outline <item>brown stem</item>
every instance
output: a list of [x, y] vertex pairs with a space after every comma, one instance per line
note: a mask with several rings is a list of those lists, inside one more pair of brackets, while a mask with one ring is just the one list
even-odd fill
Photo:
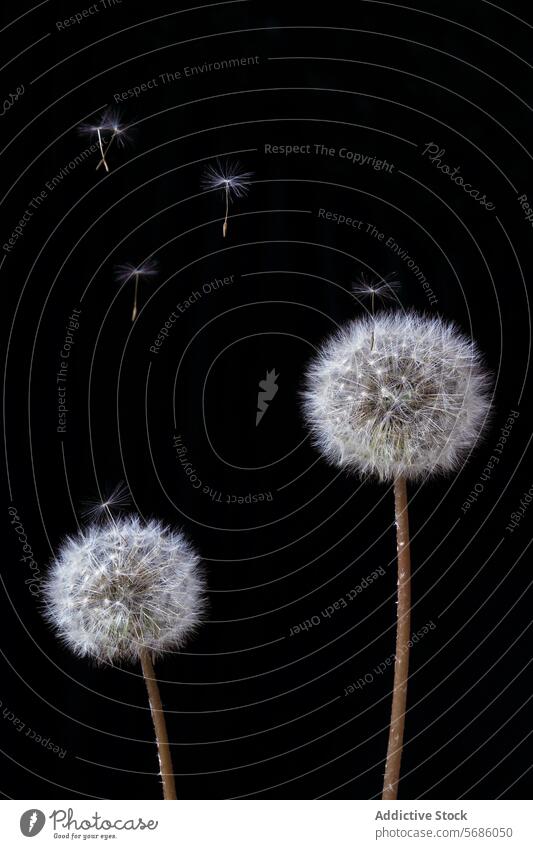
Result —
[[382, 796], [383, 800], [397, 800], [403, 744], [409, 665], [411, 590], [410, 582], [411, 578], [410, 549], [407, 488], [405, 478], [399, 476], [394, 483], [395, 515], [397, 534], [398, 587], [397, 592], [397, 625], [393, 696], [387, 755]]
[[101, 159], [96, 167], [97, 171], [103, 163], [105, 165], [107, 172], [109, 169], [105, 158], [116, 136], [114, 132], [111, 138], [104, 150], [102, 150], [102, 145], [101, 147], [103, 158]]
[[[105, 156], [100, 129], [97, 129], [98, 140], [101, 154], [101, 164], [103, 164], [107, 172], [109, 172], [109, 169]], [[98, 165], [97, 168], [98, 170]]]
[[159, 690], [152, 662], [148, 650], [143, 649], [140, 654], [141, 666], [147, 689], [158, 749], [158, 753], [163, 786], [164, 800], [176, 800], [176, 789], [167, 731]]
[[132, 315], [132, 322], [134, 322], [137, 315], [138, 308], [137, 307], [138, 293], [138, 289], [139, 275], [136, 273], [135, 278], [134, 299]]
[[226, 204], [225, 217], [223, 225], [223, 237], [226, 237], [228, 225], [229, 205], [229, 188], [226, 184], [225, 195], [225, 200]]

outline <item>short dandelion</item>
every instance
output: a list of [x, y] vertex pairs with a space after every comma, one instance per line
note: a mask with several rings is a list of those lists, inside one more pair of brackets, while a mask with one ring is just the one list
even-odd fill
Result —
[[134, 294], [132, 314], [132, 323], [136, 319], [138, 311], [138, 292], [140, 280], [156, 276], [158, 273], [158, 264], [156, 260], [149, 259], [137, 265], [129, 263], [122, 264], [115, 266], [115, 277], [118, 282], [125, 285], [129, 280], [134, 279]]
[[137, 514], [112, 516], [118, 494], [101, 504], [101, 520], [89, 524], [73, 536], [67, 537], [60, 547], [45, 581], [45, 616], [66, 646], [78, 656], [91, 658], [100, 663], [140, 662], [148, 693], [155, 732], [165, 799], [176, 799], [176, 790], [167, 729], [153, 663], [154, 658], [181, 647], [189, 639], [203, 619], [205, 604], [205, 588], [198, 555], [183, 535], [155, 520], [143, 521]]
[[218, 159], [215, 165], [209, 164], [205, 170], [202, 182], [202, 186], [206, 191], [217, 190], [221, 190], [224, 192], [225, 204], [225, 217], [223, 223], [223, 237], [226, 237], [228, 229], [229, 206], [234, 198], [244, 198], [248, 193], [253, 172], [243, 172], [239, 162], [228, 161], [221, 163]]
[[382, 799], [397, 799], [403, 742], [408, 680], [410, 628], [410, 543], [408, 517], [407, 482], [459, 469], [482, 433], [490, 408], [490, 380], [476, 345], [449, 323], [412, 312], [402, 313], [391, 311], [353, 321], [343, 328], [323, 346], [307, 372], [307, 383], [304, 395], [305, 415], [317, 447], [330, 462], [341, 468], [393, 484], [397, 541], [398, 583], [397, 623], [393, 697]]

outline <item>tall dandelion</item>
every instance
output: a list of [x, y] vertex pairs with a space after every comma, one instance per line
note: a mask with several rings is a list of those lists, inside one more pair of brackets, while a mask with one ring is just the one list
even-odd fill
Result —
[[158, 751], [164, 799], [176, 799], [176, 788], [165, 719], [153, 662], [154, 658], [181, 647], [196, 629], [203, 617], [205, 588], [197, 554], [183, 535], [154, 520], [144, 521], [137, 515], [113, 517], [113, 508], [122, 503], [122, 492], [117, 492], [91, 512], [98, 518], [74, 536], [67, 537], [61, 545], [45, 582], [45, 616], [66, 646], [77, 656], [92, 658], [100, 663], [140, 662], [148, 694]]
[[413, 312], [403, 313], [391, 311], [353, 321], [343, 328], [324, 345], [308, 370], [305, 396], [305, 414], [317, 447], [331, 463], [364, 476], [370, 476], [393, 484], [397, 543], [398, 582], [397, 597], [397, 628], [392, 709], [382, 799], [397, 799], [403, 743], [408, 679], [411, 600], [411, 577], [407, 482], [458, 469], [480, 436], [490, 408], [489, 392], [490, 380], [483, 366], [477, 347], [451, 324]]
[[248, 193], [253, 172], [243, 172], [239, 162], [226, 161], [222, 164], [218, 159], [215, 165], [208, 165], [204, 172], [202, 183], [203, 189], [207, 191], [222, 190], [224, 194], [225, 204], [225, 214], [222, 231], [223, 237], [227, 236], [229, 213], [229, 207], [234, 198], [244, 198]]

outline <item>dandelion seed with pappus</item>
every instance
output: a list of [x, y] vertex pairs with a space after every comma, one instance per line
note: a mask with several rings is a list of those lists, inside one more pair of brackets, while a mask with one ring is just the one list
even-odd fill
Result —
[[459, 469], [480, 437], [490, 410], [489, 388], [491, 383], [476, 345], [449, 323], [412, 312], [402, 313], [390, 311], [351, 322], [325, 343], [308, 369], [304, 401], [305, 415], [317, 447], [328, 460], [338, 467], [393, 484], [397, 541], [398, 580], [397, 627], [393, 698], [382, 799], [397, 799], [403, 741], [408, 677], [410, 626], [410, 545], [408, 515], [407, 482]]
[[234, 198], [243, 198], [248, 194], [249, 188], [253, 176], [253, 172], [245, 172], [241, 170], [240, 162], [234, 161], [228, 161], [221, 163], [218, 159], [215, 166], [209, 164], [203, 173], [202, 186], [205, 191], [220, 190], [224, 191], [225, 205], [225, 216], [223, 224], [223, 237], [227, 236], [229, 212], [229, 206]]
[[109, 172], [109, 166], [107, 160], [107, 155], [114, 142], [117, 147], [124, 147], [127, 142], [131, 139], [131, 129], [121, 121], [120, 113], [117, 109], [104, 112], [99, 121], [92, 123], [85, 123], [79, 126], [79, 130], [81, 134], [91, 136], [96, 136], [100, 151], [101, 157], [96, 167], [96, 171], [103, 165], [106, 171]]
[[120, 483], [107, 493], [103, 499], [97, 500], [87, 500], [84, 505], [83, 514], [86, 521], [95, 521], [107, 517], [113, 521], [113, 514], [122, 512], [130, 507], [131, 501], [129, 488], [122, 483]]
[[129, 263], [122, 264], [115, 266], [115, 279], [121, 284], [127, 283], [130, 279], [134, 279], [135, 283], [134, 288], [134, 295], [132, 315], [132, 322], [135, 321], [138, 311], [138, 288], [140, 279], [155, 277], [158, 273], [158, 264], [156, 260], [151, 259], [137, 265]]
[[352, 291], [357, 299], [366, 300], [370, 300], [370, 313], [373, 319], [375, 310], [375, 303], [377, 299], [382, 302], [388, 299], [395, 299], [396, 293], [400, 288], [400, 284], [394, 275], [389, 275], [383, 278], [379, 278], [373, 281], [363, 273], [360, 276], [357, 282], [352, 285]]
[[371, 314], [374, 314], [375, 299], [381, 300], [394, 299], [401, 285], [394, 275], [389, 275], [385, 277], [372, 280], [363, 273], [352, 286], [352, 293], [359, 298], [371, 300]]
[[118, 493], [114, 491], [115, 504], [109, 499], [101, 504], [102, 520], [90, 524], [74, 536], [67, 537], [60, 547], [45, 582], [44, 592], [45, 604], [44, 615], [67, 647], [78, 656], [91, 658], [100, 663], [140, 662], [148, 693], [158, 749], [165, 799], [176, 799], [176, 791], [168, 735], [152, 659], [183, 646], [203, 620], [205, 605], [205, 587], [198, 555], [183, 535], [155, 520], [144, 521], [137, 514], [112, 516]]

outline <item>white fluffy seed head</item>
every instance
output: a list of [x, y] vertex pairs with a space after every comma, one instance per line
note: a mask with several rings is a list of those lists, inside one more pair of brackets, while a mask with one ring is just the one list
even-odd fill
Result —
[[156, 521], [142, 522], [138, 516], [134, 515], [89, 526], [74, 537], [65, 540], [51, 568], [45, 584], [45, 615], [69, 648], [78, 655], [92, 657], [101, 662], [136, 661], [142, 650], [147, 649], [156, 655], [180, 647], [201, 621], [204, 608], [204, 584], [199, 567], [199, 557], [181, 533], [170, 530]]
[[306, 390], [304, 394], [304, 411], [317, 446], [330, 462], [341, 467], [389, 481], [400, 475], [415, 480], [426, 475], [451, 471], [463, 460], [480, 435], [490, 409], [489, 390], [491, 381], [483, 366], [476, 346], [449, 323], [412, 312], [402, 313], [392, 311], [353, 321], [327, 341], [308, 369]]

